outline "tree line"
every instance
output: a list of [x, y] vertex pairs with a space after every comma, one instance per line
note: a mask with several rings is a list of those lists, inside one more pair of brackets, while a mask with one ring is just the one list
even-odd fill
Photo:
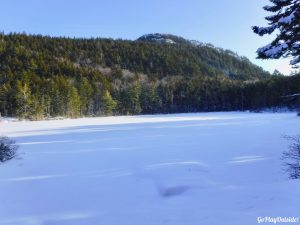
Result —
[[223, 76], [207, 77], [196, 76], [192, 78], [181, 76], [168, 76], [161, 79], [150, 79], [145, 75], [131, 73], [115, 79], [110, 79], [99, 73], [91, 74], [87, 76], [80, 76], [73, 78], [62, 75], [55, 75], [51, 79], [28, 74], [23, 76], [23, 79], [13, 80], [0, 86], [0, 111], [2, 116], [14, 116], [36, 120], [48, 117], [62, 116], [74, 118], [82, 116], [117, 115], [193, 112], [212, 111], [255, 110], [273, 107], [297, 107], [292, 103], [283, 101], [282, 96], [292, 93], [300, 92], [300, 75], [295, 75], [290, 77], [276, 76], [260, 81], [251, 82], [231, 80]]
[[[300, 92], [300, 75], [286, 77], [279, 75], [271, 76], [256, 68], [257, 76], [246, 74], [241, 80], [222, 72], [221, 67], [204, 67], [199, 64], [195, 63], [199, 68], [194, 70], [184, 64], [179, 57], [178, 66], [175, 58], [169, 58], [168, 52], [169, 46], [145, 43], [136, 44], [135, 42], [125, 41], [55, 38], [17, 34], [4, 35], [0, 34], [0, 110], [1, 116], [13, 116], [35, 120], [59, 116], [75, 118], [82, 116], [117, 115], [167, 113], [242, 110], [256, 110], [267, 107], [289, 106], [293, 108], [293, 103], [283, 101], [279, 96]], [[147, 54], [164, 54], [162, 60], [155, 63]], [[145, 65], [138, 64], [141, 51], [145, 54]], [[102, 50], [108, 47], [109, 51], [95, 50], [98, 43]], [[183, 53], [177, 51], [183, 47], [175, 46], [175, 53]], [[122, 54], [126, 56], [132, 54], [131, 58], [124, 60]], [[144, 45], [149, 47], [140, 49], [138, 45]], [[131, 46], [128, 51], [123, 49], [127, 46]], [[153, 69], [147, 67], [152, 63]], [[203, 73], [208, 68], [214, 68]], [[246, 79], [249, 75], [253, 79]], [[186, 61], [190, 60], [188, 55]], [[169, 60], [168, 64], [164, 63]]]

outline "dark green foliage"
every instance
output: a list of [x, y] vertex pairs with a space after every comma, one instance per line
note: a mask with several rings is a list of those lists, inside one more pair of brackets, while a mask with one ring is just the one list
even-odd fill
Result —
[[3, 162], [12, 159], [14, 157], [15, 157], [18, 146], [14, 143], [16, 142], [6, 137], [0, 137], [0, 162]]
[[[178, 41], [178, 44], [171, 45], [151, 43], [147, 42], [104, 39], [82, 39], [54, 38], [39, 36], [30, 36], [18, 34], [3, 35], [0, 35], [1, 70], [8, 72], [13, 72], [13, 76], [16, 76], [15, 71], [22, 77], [24, 72], [31, 73], [35, 73], [41, 77], [49, 77], [60, 74], [73, 77], [80, 74], [79, 67], [86, 70], [91, 69], [99, 69], [99, 67], [109, 67], [113, 69], [112, 77], [120, 78], [121, 74], [121, 69], [126, 69], [137, 72], [146, 74], [152, 77], [155, 76], [163, 77], [169, 75], [187, 75], [191, 76], [198, 75], [209, 76], [220, 75], [224, 75], [231, 78], [244, 80], [262, 78], [269, 76], [269, 74], [253, 64], [248, 59], [241, 57], [230, 51], [203, 44], [195, 46], [186, 41]], [[177, 41], [180, 37], [172, 36]]]
[[141, 88], [140, 103], [141, 105], [142, 113], [146, 114], [150, 114], [157, 113], [161, 112], [162, 106], [162, 101], [159, 95], [158, 90], [158, 82], [146, 82], [148, 83], [144, 83]]
[[260, 68], [252, 64], [245, 58], [240, 57], [230, 51], [215, 48], [204, 44], [195, 46], [183, 39], [172, 37], [178, 43], [173, 45], [152, 43], [141, 41], [128, 41], [104, 39], [79, 39], [57, 38], [16, 34], [0, 35], [0, 116], [15, 116], [34, 120], [57, 116], [72, 117], [104, 115], [189, 112], [207, 111], [252, 110], [267, 107], [287, 106], [294, 107], [293, 103], [283, 103], [279, 96], [300, 92], [300, 76], [283, 77], [276, 72], [276, 76], [271, 76]]
[[111, 115], [115, 109], [117, 105], [116, 101], [114, 100], [113, 99], [108, 91], [105, 91], [105, 92], [102, 97], [103, 109], [104, 116], [105, 115]]
[[73, 86], [68, 89], [67, 100], [67, 114], [66, 112], [67, 117], [76, 118], [80, 116], [80, 107], [81, 103], [80, 101], [80, 97], [77, 90], [74, 86]]

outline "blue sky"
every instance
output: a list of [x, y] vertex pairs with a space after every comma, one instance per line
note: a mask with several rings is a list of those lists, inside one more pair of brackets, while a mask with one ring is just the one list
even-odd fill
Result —
[[251, 30], [251, 26], [256, 25], [266, 25], [264, 18], [267, 14], [262, 10], [262, 6], [269, 4], [267, 0], [186, 0], [94, 0], [50, 0], [28, 0], [24, 1], [18, 0], [1, 0], [0, 29], [6, 33], [11, 32], [24, 32], [32, 34], [41, 34], [55, 36], [84, 37], [106, 37], [128, 39], [135, 39], [144, 34], [151, 33], [168, 33], [178, 35], [188, 39], [198, 40], [204, 42], [211, 43], [216, 46], [232, 50], [239, 54], [247, 57], [253, 62], [272, 72], [276, 69], [286, 74], [290, 72], [290, 67], [287, 59], [283, 60], [257, 60], [255, 52], [257, 48], [269, 43], [273, 37], [260, 37], [254, 34]]

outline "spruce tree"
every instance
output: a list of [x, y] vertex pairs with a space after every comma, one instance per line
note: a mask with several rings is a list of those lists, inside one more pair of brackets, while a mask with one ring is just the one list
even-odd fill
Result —
[[81, 115], [87, 115], [90, 113], [89, 106], [91, 101], [91, 97], [93, 93], [92, 85], [91, 85], [89, 80], [87, 78], [83, 78], [80, 80], [79, 87], [78, 92], [79, 92], [81, 104], [80, 111]]
[[16, 103], [16, 111], [17, 117], [22, 119], [27, 118], [30, 116], [31, 105], [32, 101], [31, 96], [31, 91], [29, 86], [27, 83], [19, 81], [17, 81], [16, 88], [16, 93], [15, 97]]
[[72, 118], [76, 118], [80, 116], [80, 97], [76, 88], [74, 87], [70, 87], [68, 94], [67, 112], [67, 116]]
[[268, 21], [268, 26], [262, 27], [254, 26], [253, 31], [257, 34], [261, 36], [268, 34], [272, 34], [273, 32], [278, 31], [278, 34], [274, 40], [269, 44], [257, 50], [258, 58], [265, 59], [277, 59], [283, 57], [292, 56], [293, 58], [290, 62], [290, 64], [299, 67], [300, 59], [300, 0], [270, 0], [271, 4], [263, 7], [264, 10], [273, 14], [264, 18]]
[[105, 91], [103, 97], [102, 95], [103, 110], [105, 115], [110, 115], [112, 114], [114, 109], [116, 108], [117, 104], [115, 100], [113, 100], [113, 99], [108, 91]]

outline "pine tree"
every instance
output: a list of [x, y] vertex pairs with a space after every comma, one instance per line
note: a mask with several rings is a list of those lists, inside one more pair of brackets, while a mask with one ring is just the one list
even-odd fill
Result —
[[18, 81], [17, 80], [16, 89], [16, 97], [15, 95], [16, 101], [16, 113], [18, 117], [18, 118], [25, 119], [23, 118], [28, 118], [30, 114], [30, 107], [32, 102], [31, 99], [31, 91], [28, 84], [24, 82]]
[[0, 117], [3, 116], [7, 116], [8, 112], [7, 112], [9, 107], [8, 104], [9, 106], [8, 95], [10, 89], [11, 91], [11, 87], [8, 85], [4, 85], [6, 84], [2, 85], [1, 83], [0, 88]]
[[90, 84], [88, 79], [87, 78], [83, 78], [80, 80], [79, 87], [79, 92], [81, 104], [80, 111], [81, 115], [88, 115], [90, 112], [89, 107], [91, 99], [91, 97], [93, 93], [92, 85]]
[[140, 98], [142, 113], [156, 113], [160, 111], [161, 109], [162, 103], [157, 90], [157, 85], [154, 83], [146, 83], [148, 84], [143, 84]]
[[31, 110], [30, 114], [27, 116], [32, 120], [40, 120], [44, 119], [45, 113], [45, 103], [43, 98], [42, 100], [42, 96], [39, 93], [35, 93], [35, 94], [31, 96]]
[[132, 114], [138, 114], [140, 113], [142, 109], [141, 108], [140, 101], [141, 89], [141, 85], [139, 81], [136, 81], [128, 90], [128, 96], [130, 112]]
[[117, 106], [116, 100], [115, 102], [108, 91], [105, 91], [103, 96], [102, 97], [103, 110], [106, 116], [107, 115], [111, 115], [113, 111]]
[[70, 87], [70, 89], [68, 93], [67, 113], [67, 116], [72, 118], [76, 118], [80, 116], [80, 97], [76, 88], [74, 87]]
[[273, 5], [268, 5], [263, 7], [264, 10], [273, 13], [273, 15], [265, 17], [268, 22], [268, 27], [262, 27], [254, 26], [253, 31], [257, 34], [261, 36], [268, 34], [271, 34], [276, 31], [279, 31], [279, 33], [273, 41], [269, 44], [257, 50], [258, 58], [265, 59], [277, 59], [283, 57], [292, 56], [293, 58], [290, 62], [291, 65], [297, 66], [300, 62], [300, 4], [300, 0], [269, 0]]

